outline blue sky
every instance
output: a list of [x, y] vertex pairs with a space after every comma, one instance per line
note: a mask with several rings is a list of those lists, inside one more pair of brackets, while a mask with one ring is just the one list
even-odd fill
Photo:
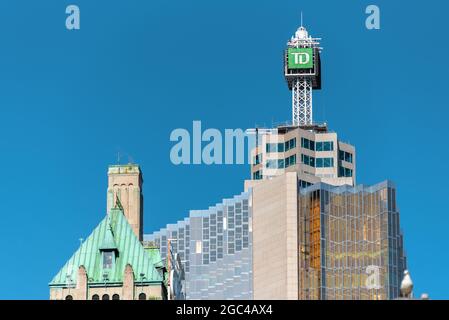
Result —
[[[193, 120], [201, 120], [204, 128], [246, 128], [290, 120], [290, 95], [282, 75], [282, 50], [300, 23], [300, 11], [304, 11], [304, 24], [314, 36], [322, 37], [323, 89], [314, 95], [314, 117], [316, 121], [326, 121], [343, 139], [357, 147], [358, 183], [373, 184], [389, 178], [396, 183], [409, 266], [417, 294], [428, 292], [432, 298], [449, 298], [449, 279], [445, 273], [449, 261], [447, 232], [449, 217], [446, 204], [448, 171], [445, 161], [449, 156], [446, 123], [449, 89], [449, 45], [447, 41], [449, 2], [430, 0], [423, 6], [417, 1], [301, 1], [260, 1], [200, 0], [104, 1], [100, 0], [44, 1], [0, 1], [0, 160], [1, 174], [0, 274], [4, 275], [0, 289], [0, 299], [47, 299], [49, 281], [79, 245], [79, 238], [85, 238], [104, 216], [106, 204], [107, 166], [116, 163], [119, 150], [123, 160], [138, 162], [144, 171], [145, 229], [147, 233], [186, 216], [189, 209], [202, 209], [243, 191], [243, 179], [250, 177], [247, 165], [197, 166], [174, 166], [170, 161], [170, 132], [176, 128], [191, 128]], [[381, 31], [370, 31], [365, 28], [365, 7], [373, 2], [381, 8]], [[81, 30], [69, 32], [65, 27], [65, 7], [73, 2], [81, 9]]]

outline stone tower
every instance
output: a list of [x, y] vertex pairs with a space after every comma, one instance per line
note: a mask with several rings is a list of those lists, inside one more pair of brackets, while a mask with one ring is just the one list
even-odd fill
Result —
[[108, 214], [115, 205], [117, 197], [120, 200], [125, 216], [139, 240], [142, 241], [143, 237], [143, 205], [142, 186], [143, 180], [139, 166], [135, 164], [128, 164], [124, 165], [113, 165], [109, 166], [108, 171], [107, 207]]

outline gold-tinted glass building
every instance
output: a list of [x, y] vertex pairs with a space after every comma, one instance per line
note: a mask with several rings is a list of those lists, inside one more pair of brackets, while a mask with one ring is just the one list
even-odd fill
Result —
[[355, 187], [345, 186], [337, 187], [320, 183], [299, 191], [298, 229], [299, 257], [299, 299], [349, 299], [353, 300], [378, 299], [392, 299], [399, 296], [399, 288], [406, 262], [403, 249], [403, 238], [399, 226], [399, 215], [396, 205], [396, 190], [391, 182], [387, 181], [371, 187], [359, 186]]

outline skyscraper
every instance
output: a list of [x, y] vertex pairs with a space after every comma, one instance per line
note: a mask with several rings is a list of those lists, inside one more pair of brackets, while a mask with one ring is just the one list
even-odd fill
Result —
[[406, 262], [403, 246], [403, 237], [399, 225], [399, 215], [396, 204], [396, 189], [393, 183], [388, 181], [369, 187], [356, 184], [355, 148], [349, 144], [338, 141], [336, 133], [329, 131], [327, 124], [314, 123], [312, 116], [312, 89], [321, 89], [321, 66], [319, 40], [310, 36], [302, 25], [287, 44], [284, 62], [284, 73], [288, 86], [292, 91], [292, 124], [270, 129], [257, 128], [249, 131], [258, 135], [257, 146], [252, 152], [251, 180], [245, 181], [245, 190], [253, 195], [253, 290], [255, 299], [393, 299], [398, 297], [400, 281]]
[[403, 248], [403, 237], [400, 229], [399, 214], [396, 203], [396, 188], [390, 180], [370, 187], [360, 185], [353, 187], [349, 185], [334, 186], [320, 182], [305, 188], [301, 187], [298, 172], [289, 172], [266, 180], [246, 180], [246, 189], [251, 190], [253, 211], [252, 239], [253, 259], [253, 285], [254, 299], [393, 299], [398, 297], [401, 277], [406, 265], [406, 260]]
[[[247, 247], [237, 246], [237, 204], [234, 209], [220, 210], [218, 206], [205, 211], [191, 211], [189, 218], [145, 238], [159, 243], [164, 258], [167, 237], [177, 238], [184, 248], [175, 245], [172, 249], [182, 253], [187, 272], [186, 281], [186, 299], [231, 299], [238, 298], [261, 299], [392, 299], [398, 297], [401, 276], [406, 264], [396, 199], [396, 188], [392, 182], [386, 181], [373, 186], [356, 185], [356, 154], [355, 147], [338, 139], [337, 133], [331, 131], [326, 123], [314, 123], [312, 91], [321, 88], [321, 65], [319, 39], [311, 37], [302, 25], [287, 43], [284, 58], [284, 74], [288, 87], [292, 92], [292, 123], [272, 128], [255, 128], [247, 131], [256, 135], [256, 147], [252, 150], [251, 179], [245, 181], [243, 207], [248, 206], [249, 210]], [[214, 237], [220, 225], [224, 234], [223, 255], [217, 256]], [[179, 239], [182, 229], [186, 238]], [[227, 282], [223, 286], [223, 273]], [[187, 227], [190, 235], [187, 241]], [[197, 232], [192, 232], [194, 224]], [[241, 287], [243, 278], [245, 285]]]

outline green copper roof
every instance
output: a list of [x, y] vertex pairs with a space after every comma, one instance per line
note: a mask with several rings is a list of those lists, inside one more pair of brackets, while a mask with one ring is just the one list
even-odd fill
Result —
[[[133, 268], [135, 280], [143, 283], [150, 282], [163, 282], [163, 273], [155, 268], [161, 265], [161, 258], [158, 250], [148, 250], [144, 248], [134, 233], [131, 227], [120, 209], [114, 208], [110, 212], [101, 222], [51, 281], [50, 286], [67, 285], [71, 280], [75, 284], [79, 266], [83, 265], [87, 272], [89, 283], [104, 283], [103, 274], [107, 273], [108, 283], [117, 283], [122, 281], [126, 265], [130, 264]], [[102, 256], [101, 251], [106, 249], [116, 251], [115, 261], [111, 269], [103, 269]], [[144, 280], [141, 279], [141, 274], [144, 274]]]
[[99, 248], [101, 250], [118, 250], [113, 237], [112, 228], [109, 222], [108, 222], [104, 238]]

